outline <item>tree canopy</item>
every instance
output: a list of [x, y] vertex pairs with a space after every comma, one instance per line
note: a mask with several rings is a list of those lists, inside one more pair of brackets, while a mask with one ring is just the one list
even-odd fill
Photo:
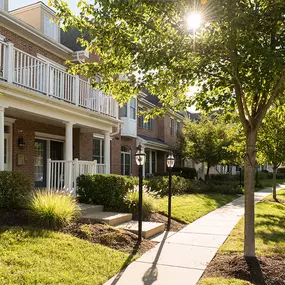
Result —
[[182, 135], [180, 139], [179, 148], [181, 148], [183, 158], [191, 158], [195, 163], [207, 163], [207, 179], [209, 175], [209, 169], [219, 164], [231, 162], [235, 160], [235, 154], [229, 151], [229, 147], [233, 142], [231, 134], [231, 130], [232, 126], [223, 124], [218, 118], [212, 118], [209, 116], [201, 116], [199, 121], [191, 121], [189, 120], [185, 122], [185, 126], [182, 131]]
[[[255, 256], [254, 227], [254, 170], [256, 159], [256, 143], [258, 130], [267, 111], [278, 96], [284, 95], [285, 85], [285, 27], [284, 23], [285, 11], [285, 0], [210, 0], [206, 1], [188, 0], [95, 0], [91, 5], [82, 0], [78, 3], [80, 14], [74, 16], [64, 0], [52, 0], [51, 4], [56, 8], [65, 28], [71, 27], [79, 30], [82, 34], [80, 41], [83, 47], [99, 56], [99, 61], [72, 65], [71, 72], [82, 74], [90, 78], [94, 86], [99, 86], [120, 102], [128, 101], [131, 97], [138, 94], [144, 88], [157, 95], [163, 105], [153, 110], [155, 114], [161, 114], [166, 110], [178, 110], [195, 102], [197, 106], [206, 110], [217, 107], [221, 108], [238, 109], [246, 140], [245, 167], [245, 256]], [[200, 28], [190, 31], [187, 26], [187, 16], [193, 11], [200, 13], [203, 20]], [[190, 98], [185, 94], [191, 85], [199, 86], [199, 91]], [[98, 85], [94, 77], [100, 74], [101, 81]]]

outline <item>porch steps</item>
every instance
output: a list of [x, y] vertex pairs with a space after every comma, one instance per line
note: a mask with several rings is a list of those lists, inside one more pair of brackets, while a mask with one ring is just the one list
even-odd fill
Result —
[[79, 204], [80, 210], [82, 214], [86, 214], [99, 212], [103, 212], [103, 208], [105, 208], [101, 205], [97, 205], [83, 204]]
[[105, 212], [104, 212], [93, 212], [95, 213], [91, 213], [83, 214], [80, 219], [80, 220], [84, 222], [97, 222], [104, 223], [111, 226], [116, 226], [123, 223], [128, 222], [132, 220], [132, 214], [128, 213]]
[[[96, 222], [104, 223], [114, 227], [122, 229], [127, 230], [136, 234], [138, 233], [138, 221], [132, 220], [132, 213], [127, 213], [105, 212], [103, 210], [103, 206], [101, 205], [79, 204], [81, 211], [81, 215], [80, 220], [83, 222], [93, 223]], [[146, 239], [154, 236], [164, 231], [164, 227], [165, 227], [163, 223], [147, 222], [144, 221], [142, 225], [142, 236]]]
[[[165, 225], [162, 223], [153, 222], [149, 222], [143, 221], [142, 224], [142, 236], [146, 239], [150, 238], [164, 231], [165, 229]], [[138, 233], [138, 221], [135, 221], [133, 220], [116, 226], [116, 228], [127, 230], [136, 234]]]

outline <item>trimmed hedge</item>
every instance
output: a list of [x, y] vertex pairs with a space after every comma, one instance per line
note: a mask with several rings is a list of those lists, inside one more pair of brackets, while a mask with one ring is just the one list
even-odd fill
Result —
[[5, 171], [0, 171], [0, 208], [14, 209], [15, 208], [21, 208], [25, 206], [25, 199], [31, 194], [32, 190], [30, 181], [26, 178], [24, 174], [19, 172]]
[[[147, 179], [145, 181], [146, 186], [148, 187], [149, 191], [153, 192], [158, 195], [163, 196], [168, 194], [168, 192], [169, 178], [165, 176], [158, 176], [153, 178]], [[172, 194], [175, 195], [183, 194], [183, 193], [187, 192], [187, 188], [189, 187], [189, 183], [191, 183], [191, 180], [186, 179], [182, 177], [173, 175], [172, 178]]]
[[77, 189], [79, 196], [80, 202], [94, 204], [98, 204], [102, 205], [107, 208], [115, 210], [121, 210], [125, 208], [124, 199], [128, 192], [134, 189], [134, 188], [138, 183], [138, 178], [134, 177], [121, 176], [119, 175], [93, 174], [95, 175], [83, 175], [77, 178]]

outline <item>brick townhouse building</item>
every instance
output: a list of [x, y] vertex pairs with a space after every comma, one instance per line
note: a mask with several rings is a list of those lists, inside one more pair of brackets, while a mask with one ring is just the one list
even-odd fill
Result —
[[143, 171], [145, 175], [166, 170], [166, 155], [176, 139], [176, 134], [181, 130], [184, 114], [168, 114], [161, 118], [156, 118], [146, 123], [143, 118], [137, 116], [138, 109], [150, 108], [158, 104], [157, 98], [146, 92], [142, 92], [138, 99], [133, 99], [121, 109], [112, 97], [92, 88], [87, 79], [67, 73], [65, 64], [66, 60], [77, 61], [97, 61], [96, 56], [88, 53], [75, 43], [74, 39], [70, 41], [69, 35], [62, 33], [59, 26], [51, 19], [55, 17], [54, 11], [41, 2], [30, 5], [8, 12], [8, 0], [0, 0], [0, 164], [0, 170], [10, 170], [22, 172], [34, 182], [35, 187], [53, 186], [58, 187], [72, 187], [76, 175], [87, 172], [108, 173], [127, 175], [137, 175], [135, 159], [136, 146], [140, 143], [144, 146], [147, 156], [147, 160]]

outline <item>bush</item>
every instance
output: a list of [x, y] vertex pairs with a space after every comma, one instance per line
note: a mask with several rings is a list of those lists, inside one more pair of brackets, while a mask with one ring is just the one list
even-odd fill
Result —
[[273, 173], [267, 172], [269, 171], [265, 172], [265, 170], [262, 171], [258, 172], [258, 178], [262, 180], [265, 179], [272, 179], [273, 177]]
[[[138, 191], [130, 191], [132, 192], [128, 192], [124, 200], [125, 201], [126, 209], [130, 212], [136, 217], [138, 216], [138, 205], [139, 195]], [[156, 202], [155, 198], [151, 195], [147, 193], [144, 192], [143, 195], [143, 203], [142, 207], [143, 211], [143, 216], [144, 218], [148, 218], [151, 214], [153, 212], [156, 210]]]
[[243, 194], [243, 190], [238, 183], [226, 182], [215, 182], [211, 181], [207, 182], [201, 181], [191, 181], [193, 182], [187, 186], [188, 193], [211, 193], [232, 194]]
[[115, 210], [122, 210], [124, 207], [124, 198], [129, 191], [133, 190], [138, 183], [138, 178], [134, 177], [129, 177], [117, 175], [96, 174], [94, 175], [83, 175], [77, 178], [77, 188], [79, 196], [80, 201], [84, 203], [97, 204], [103, 205], [104, 207]]
[[[156, 177], [145, 180], [145, 182], [149, 190], [154, 193], [161, 196], [167, 195], [168, 193], [169, 178], [165, 176], [161, 177], [157, 176], [159, 177]], [[172, 176], [172, 193], [173, 195], [182, 194], [188, 191], [187, 190], [190, 180], [177, 176], [173, 175], [175, 176]]]
[[183, 167], [173, 167], [172, 171], [174, 175], [182, 177], [188, 179], [195, 179], [197, 176], [197, 172], [195, 168]]
[[31, 192], [32, 190], [30, 181], [26, 178], [24, 174], [19, 172], [1, 171], [0, 174], [0, 208], [19, 208], [23, 207], [25, 201], [24, 200]]
[[38, 224], [52, 228], [58, 228], [68, 224], [78, 216], [80, 212], [80, 209], [76, 202], [75, 198], [69, 195], [62, 193], [50, 191], [37, 191], [30, 195], [27, 202], [27, 207], [28, 211], [31, 216]]
[[240, 179], [240, 175], [224, 174], [214, 174], [210, 175], [211, 180], [214, 181], [239, 181]]

